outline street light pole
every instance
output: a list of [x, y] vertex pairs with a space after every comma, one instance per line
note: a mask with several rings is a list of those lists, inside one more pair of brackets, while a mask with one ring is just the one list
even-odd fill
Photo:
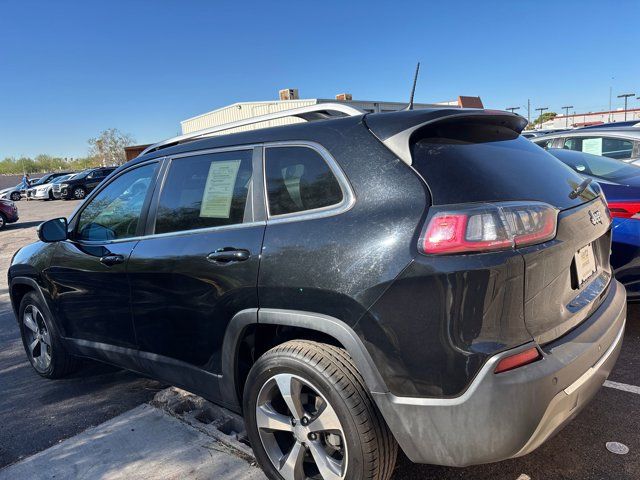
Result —
[[507, 107], [506, 110], [511, 111], [509, 112], [514, 113], [515, 110], [519, 110], [521, 108], [519, 107]]
[[535, 111], [539, 111], [540, 113], [539, 117], [540, 119], [540, 126], [542, 127], [543, 122], [542, 121], [542, 112], [549, 109], [549, 107], [542, 107], [534, 109]]
[[625, 102], [624, 111], [624, 121], [628, 120], [627, 119], [627, 107], [628, 97], [629, 97], [635, 96], [635, 93], [625, 93], [627, 94], [622, 94], [617, 96], [617, 98], [624, 98], [624, 104]]

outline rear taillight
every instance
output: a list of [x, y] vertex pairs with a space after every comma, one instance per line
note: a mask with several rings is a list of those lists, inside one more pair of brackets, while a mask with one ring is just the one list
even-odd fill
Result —
[[556, 235], [557, 217], [558, 210], [547, 204], [540, 202], [501, 202], [497, 203], [469, 204], [432, 207], [428, 220], [419, 241], [419, 249], [425, 254], [447, 254], [468, 252], [468, 253], [497, 250], [537, 244], [553, 239]]
[[636, 219], [640, 219], [640, 202], [634, 201], [610, 201], [608, 204], [609, 209], [612, 217], [617, 218], [623, 218], [627, 219], [631, 218]]
[[498, 363], [493, 373], [499, 373], [507, 371], [530, 364], [542, 358], [541, 354], [535, 346], [522, 352], [502, 358]]

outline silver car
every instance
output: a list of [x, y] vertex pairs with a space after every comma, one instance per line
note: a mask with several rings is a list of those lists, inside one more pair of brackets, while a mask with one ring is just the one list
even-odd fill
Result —
[[532, 142], [546, 149], [551, 148], [567, 149], [602, 156], [640, 165], [640, 127], [609, 127], [607, 128], [590, 128], [571, 130], [538, 137], [531, 139]]
[[36, 185], [32, 187], [27, 190], [27, 195], [28, 199], [45, 200], [51, 200], [55, 199], [53, 192], [54, 185], [58, 184], [71, 178], [76, 174], [71, 173], [56, 177], [56, 178], [51, 181], [40, 185]]

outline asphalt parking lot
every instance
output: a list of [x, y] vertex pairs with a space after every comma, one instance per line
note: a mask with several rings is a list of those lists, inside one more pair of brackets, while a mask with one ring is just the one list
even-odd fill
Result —
[[[0, 469], [147, 402], [164, 386], [157, 382], [107, 366], [88, 363], [71, 378], [55, 381], [42, 380], [31, 368], [24, 354], [7, 294], [6, 271], [12, 255], [17, 249], [36, 239], [36, 227], [42, 220], [70, 214], [78, 202], [22, 202], [18, 203], [21, 220], [0, 233], [0, 393]], [[601, 389], [594, 401], [565, 429], [535, 452], [525, 457], [495, 464], [461, 469], [416, 465], [401, 457], [394, 476], [395, 480], [410, 479], [640, 479], [640, 307], [630, 305], [624, 346], [620, 358], [607, 386]], [[630, 449], [624, 456], [608, 452], [605, 444], [612, 441], [622, 443]], [[147, 478], [167, 478], [158, 470], [157, 475]], [[472, 432], [459, 432], [464, 435]]]
[[0, 232], [0, 449], [0, 468], [47, 448], [92, 426], [97, 425], [152, 398], [164, 386], [156, 382], [109, 366], [88, 362], [70, 378], [54, 382], [45, 380], [38, 376], [31, 367], [25, 355], [7, 293], [6, 272], [13, 253], [22, 246], [36, 240], [36, 228], [44, 220], [70, 214], [77, 205], [77, 201], [18, 201], [20, 220]]

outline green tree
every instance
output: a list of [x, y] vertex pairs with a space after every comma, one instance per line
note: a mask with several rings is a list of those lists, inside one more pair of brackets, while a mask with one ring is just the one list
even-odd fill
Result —
[[534, 125], [540, 125], [547, 121], [551, 120], [557, 116], [557, 113], [553, 112], [546, 112], [541, 114], [538, 118], [533, 121]]
[[110, 128], [100, 133], [98, 137], [89, 139], [90, 149], [90, 156], [95, 157], [103, 166], [112, 165], [118, 165], [124, 163], [126, 160], [124, 149], [127, 146], [132, 145], [135, 141], [131, 135], [123, 133], [115, 128]]

